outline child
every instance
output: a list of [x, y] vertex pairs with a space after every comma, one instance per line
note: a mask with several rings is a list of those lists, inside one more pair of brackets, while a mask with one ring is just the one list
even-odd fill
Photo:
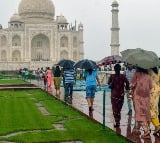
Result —
[[44, 90], [47, 90], [47, 77], [45, 73], [43, 73], [42, 77], [44, 84]]

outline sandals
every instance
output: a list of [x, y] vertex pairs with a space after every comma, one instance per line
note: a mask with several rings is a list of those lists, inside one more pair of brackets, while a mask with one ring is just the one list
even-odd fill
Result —
[[120, 126], [119, 122], [118, 124], [117, 122], [115, 125], [114, 123], [114, 128], [119, 128]]
[[94, 110], [92, 106], [91, 105], [89, 108], [89, 112], [95, 111]]
[[157, 127], [154, 132], [153, 135], [157, 135], [157, 133], [160, 133], [160, 127]]
[[139, 129], [137, 128], [133, 128], [133, 131], [132, 132], [138, 135], [142, 134], [141, 133]]
[[146, 139], [150, 139], [150, 131], [148, 131], [144, 133], [141, 137], [141, 138]]

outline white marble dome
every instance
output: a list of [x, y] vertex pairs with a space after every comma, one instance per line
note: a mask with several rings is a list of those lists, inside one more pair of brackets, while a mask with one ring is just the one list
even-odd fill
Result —
[[66, 18], [62, 15], [58, 16], [57, 17], [57, 23], [67, 23], [67, 22]]
[[18, 12], [19, 10], [19, 15], [23, 18], [42, 18], [53, 19], [55, 15], [55, 8], [53, 3], [52, 0], [21, 0], [20, 4], [19, 5]]
[[20, 17], [19, 14], [15, 13], [11, 16], [10, 21], [11, 22], [15, 22], [20, 21]]

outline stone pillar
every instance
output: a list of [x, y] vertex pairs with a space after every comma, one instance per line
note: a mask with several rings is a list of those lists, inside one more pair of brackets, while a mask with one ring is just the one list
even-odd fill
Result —
[[119, 45], [120, 47], [119, 40], [119, 29], [120, 31], [118, 20], [118, 11], [119, 13], [118, 7], [118, 3], [117, 1], [113, 1], [112, 6], [111, 4], [112, 8], [112, 11], [111, 9], [112, 15], [112, 21], [111, 36], [111, 45], [110, 43], [111, 49], [111, 55], [119, 55]]

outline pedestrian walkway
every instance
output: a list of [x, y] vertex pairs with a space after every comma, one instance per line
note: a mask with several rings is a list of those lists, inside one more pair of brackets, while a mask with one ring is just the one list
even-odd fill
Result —
[[[69, 105], [75, 108], [81, 112], [87, 115], [91, 118], [99, 122], [113, 130], [119, 134], [125, 137], [131, 141], [129, 142], [142, 143], [160, 143], [160, 135], [158, 136], [154, 136], [153, 134], [154, 128], [155, 127], [151, 126], [151, 138], [149, 139], [141, 139], [141, 136], [136, 134], [132, 132], [134, 125], [134, 112], [132, 116], [128, 116], [127, 113], [127, 104], [126, 106], [127, 101], [124, 101], [124, 105], [122, 109], [121, 116], [121, 123], [120, 128], [114, 128], [113, 126], [114, 120], [113, 118], [111, 105], [110, 98], [110, 92], [106, 92], [105, 97], [105, 110], [103, 110], [104, 106], [103, 105], [103, 99], [104, 91], [99, 91], [96, 93], [96, 97], [94, 103], [94, 110], [92, 114], [91, 115], [88, 111], [88, 106], [85, 97], [85, 92], [83, 91], [74, 91], [73, 95], [72, 104]], [[50, 94], [63, 101], [64, 101], [64, 90], [62, 86], [61, 88], [61, 93], [59, 96], [55, 96], [55, 94], [54, 89], [52, 93], [50, 93]], [[31, 83], [43, 88], [43, 84], [42, 84], [38, 81], [34, 80], [36, 81], [32, 81]], [[105, 115], [103, 118], [104, 112], [102, 111], [105, 111]], [[141, 129], [142, 134], [143, 133], [143, 129]]]
[[[109, 127], [110, 128], [119, 134], [127, 138], [132, 142], [141, 143], [160, 143], [160, 136], [153, 136], [153, 132], [154, 128], [152, 126], [151, 131], [151, 139], [141, 139], [141, 137], [132, 132], [134, 125], [134, 112], [132, 116], [128, 116], [127, 113], [127, 106], [125, 103], [127, 103], [127, 101], [124, 102], [124, 104], [121, 114], [121, 123], [120, 128], [115, 128], [113, 127], [114, 119], [113, 117], [110, 99], [110, 93], [106, 93], [105, 113], [105, 126]], [[82, 92], [74, 92], [72, 104], [73, 107], [77, 109], [94, 119], [103, 124], [104, 123], [103, 112], [103, 103], [102, 105], [103, 97], [103, 91], [102, 91], [98, 93], [97, 93], [94, 104], [94, 109], [93, 114], [89, 114], [88, 110], [88, 106], [84, 95], [86, 93]], [[142, 134], [143, 133], [143, 129], [141, 129]], [[100, 97], [97, 97], [98, 96]]]

